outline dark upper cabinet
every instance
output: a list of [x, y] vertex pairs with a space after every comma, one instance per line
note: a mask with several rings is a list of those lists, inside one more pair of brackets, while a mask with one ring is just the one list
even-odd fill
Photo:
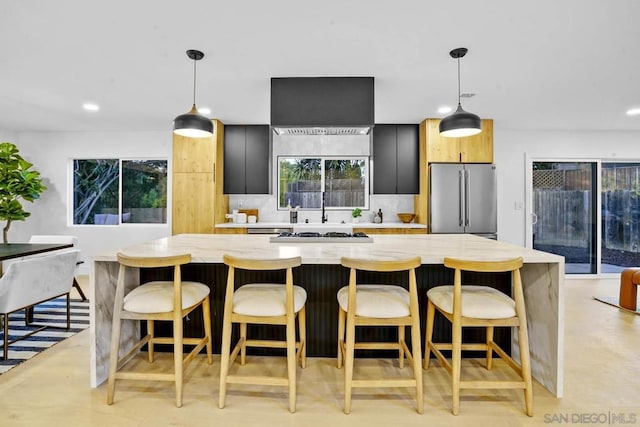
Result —
[[269, 164], [270, 160], [269, 139], [269, 125], [225, 125], [224, 130], [224, 194], [269, 194]]
[[373, 194], [419, 194], [419, 124], [376, 124], [373, 129], [372, 144], [373, 166]]

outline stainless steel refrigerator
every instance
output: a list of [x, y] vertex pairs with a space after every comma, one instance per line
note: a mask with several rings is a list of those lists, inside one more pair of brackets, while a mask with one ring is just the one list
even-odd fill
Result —
[[430, 164], [429, 169], [429, 233], [465, 233], [481, 235], [485, 237], [497, 239], [497, 186], [495, 165], [489, 164]]

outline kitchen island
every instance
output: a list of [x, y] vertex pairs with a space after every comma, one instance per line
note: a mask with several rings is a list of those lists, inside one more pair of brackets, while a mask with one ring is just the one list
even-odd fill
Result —
[[[269, 243], [269, 235], [178, 235], [119, 249], [126, 254], [142, 256], [164, 255], [187, 252], [192, 254], [192, 263], [183, 269], [183, 280], [200, 280], [212, 288], [212, 322], [220, 322], [226, 276], [222, 258], [225, 253], [237, 256], [264, 258], [301, 256], [303, 264], [294, 274], [294, 280], [307, 290], [308, 351], [310, 356], [325, 356], [335, 354], [337, 329], [333, 327], [337, 321], [337, 304], [334, 292], [345, 283], [349, 273], [339, 265], [342, 256], [384, 259], [396, 259], [418, 255], [422, 260], [422, 267], [416, 272], [422, 307], [425, 302], [426, 289], [435, 285], [450, 282], [452, 277], [451, 271], [443, 266], [444, 256], [485, 260], [493, 260], [521, 256], [524, 260], [522, 276], [526, 301], [533, 377], [559, 398], [563, 395], [564, 273], [564, 257], [470, 235], [375, 235], [372, 242], [360, 243]], [[90, 352], [91, 386], [96, 387], [107, 378], [113, 299], [118, 269], [116, 251], [94, 256], [91, 277], [94, 297], [91, 302], [91, 343]], [[126, 322], [122, 327], [121, 350], [123, 354], [140, 333], [139, 326]], [[505, 283], [505, 277], [491, 277], [495, 281], [509, 292], [510, 283]], [[214, 323], [214, 346], [219, 349], [220, 335]], [[142, 274], [132, 273], [131, 283], [136, 283]], [[142, 279], [162, 277], [151, 275]], [[516, 340], [515, 334], [511, 334], [510, 340]]]

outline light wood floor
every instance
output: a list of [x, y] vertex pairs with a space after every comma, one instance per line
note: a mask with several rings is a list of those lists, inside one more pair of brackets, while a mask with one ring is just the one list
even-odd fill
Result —
[[[575, 418], [588, 413], [592, 425], [608, 416], [623, 417], [631, 424], [640, 424], [640, 317], [593, 300], [592, 295], [617, 295], [618, 280], [566, 280], [566, 308], [565, 397], [557, 400], [537, 383], [534, 392], [534, 418], [525, 416], [522, 393], [515, 391], [462, 391], [460, 415], [451, 416], [449, 378], [436, 361], [428, 371], [423, 371], [425, 386], [425, 415], [415, 413], [413, 396], [408, 389], [357, 389], [354, 394], [351, 415], [342, 413], [342, 370], [335, 369], [335, 360], [310, 358], [306, 370], [299, 369], [297, 413], [289, 414], [285, 389], [257, 389], [247, 386], [230, 385], [225, 410], [217, 408], [219, 357], [209, 367], [202, 356], [191, 365], [184, 390], [184, 407], [174, 407], [174, 393], [171, 383], [136, 384], [121, 382], [117, 385], [114, 406], [106, 406], [106, 385], [93, 390], [89, 386], [89, 332], [85, 331], [55, 346], [0, 377], [0, 425], [15, 426], [65, 425], [70, 426], [240, 426], [401, 426], [512, 426], [568, 424], [587, 424]], [[372, 375], [380, 370], [410, 375], [410, 367], [399, 371], [392, 360], [358, 359], [356, 372], [362, 375]], [[284, 372], [284, 359], [252, 357], [244, 369], [258, 368]], [[510, 375], [509, 369], [499, 363], [492, 374], [502, 376]], [[166, 369], [169, 363], [168, 355], [161, 355], [159, 369]], [[475, 375], [483, 369], [467, 369], [468, 375]], [[479, 365], [479, 360], [465, 363], [467, 368]]]

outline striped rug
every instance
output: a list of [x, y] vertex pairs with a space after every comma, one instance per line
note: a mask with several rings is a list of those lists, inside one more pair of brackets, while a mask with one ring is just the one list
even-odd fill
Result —
[[[0, 375], [59, 342], [89, 327], [89, 302], [77, 299], [71, 299], [71, 328], [66, 331], [66, 297], [62, 297], [37, 305], [34, 310], [34, 323], [59, 326], [63, 329], [45, 329], [23, 340], [18, 341], [10, 345], [7, 360], [0, 360]], [[10, 315], [9, 326], [10, 339], [24, 335], [37, 327], [31, 326], [25, 327], [25, 314], [23, 310]], [[3, 332], [0, 328], [0, 347]]]

